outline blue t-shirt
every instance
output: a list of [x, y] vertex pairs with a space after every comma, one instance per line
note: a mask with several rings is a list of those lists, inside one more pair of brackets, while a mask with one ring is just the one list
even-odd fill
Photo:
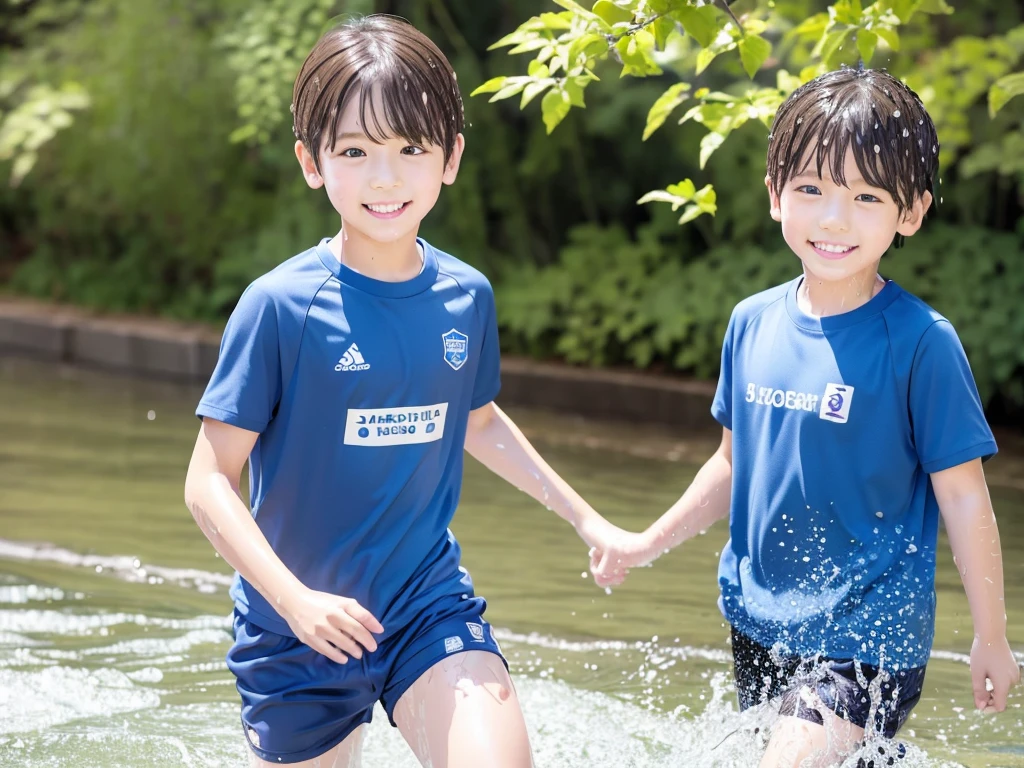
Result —
[[806, 657], [821, 654], [894, 669], [925, 665], [934, 635], [934, 579], [939, 510], [928, 475], [997, 452], [965, 354], [952, 325], [923, 302], [890, 282], [866, 304], [850, 312], [816, 320], [796, 305], [801, 278], [742, 301], [733, 312], [724, 341], [721, 376], [711, 413], [733, 433], [733, 475], [729, 541], [722, 553], [719, 574], [722, 613], [738, 629], [766, 646], [780, 643], [786, 651]]
[[[460, 496], [468, 412], [492, 402], [499, 390], [499, 352], [493, 293], [487, 279], [474, 269], [420, 240], [424, 261], [421, 273], [409, 281], [393, 283], [374, 280], [339, 263], [325, 240], [254, 281], [242, 296], [224, 331], [218, 363], [196, 413], [260, 434], [250, 456], [250, 503], [257, 524], [282, 562], [309, 588], [354, 598], [384, 624], [386, 640], [441, 593], [472, 593], [472, 583], [460, 564], [460, 548], [448, 528]], [[293, 634], [274, 608], [246, 581], [237, 576], [231, 592], [237, 609], [253, 623], [281, 634]]]

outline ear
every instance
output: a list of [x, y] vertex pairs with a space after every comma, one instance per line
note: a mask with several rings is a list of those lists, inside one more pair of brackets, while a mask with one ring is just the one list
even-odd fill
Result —
[[294, 147], [295, 155], [302, 169], [303, 175], [308, 186], [313, 189], [317, 189], [323, 186], [323, 180], [317, 168], [312, 155], [307, 149], [302, 141], [296, 140]]
[[775, 191], [772, 186], [770, 176], [765, 175], [765, 184], [768, 190], [770, 201], [770, 214], [773, 219], [778, 222], [781, 222], [781, 203], [779, 195]]
[[465, 140], [463, 134], [459, 133], [456, 138], [451, 155], [445, 167], [442, 179], [443, 183], [447, 185], [453, 184], [457, 176], [465, 146]]
[[905, 237], [911, 236], [917, 232], [923, 223], [923, 219], [931, 205], [933, 198], [931, 192], [925, 191], [921, 197], [916, 200], [911, 208], [905, 212], [897, 227], [897, 232]]

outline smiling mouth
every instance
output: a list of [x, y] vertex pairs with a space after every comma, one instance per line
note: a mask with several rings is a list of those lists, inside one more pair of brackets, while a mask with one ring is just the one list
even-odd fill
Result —
[[824, 258], [835, 259], [841, 258], [853, 252], [858, 247], [824, 242], [809, 241], [811, 246]]
[[375, 204], [363, 204], [363, 207], [373, 215], [379, 218], [391, 218], [400, 215], [411, 204], [411, 200], [403, 203]]

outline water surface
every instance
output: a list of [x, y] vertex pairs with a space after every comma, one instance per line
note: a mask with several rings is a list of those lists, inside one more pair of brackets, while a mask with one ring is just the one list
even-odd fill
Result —
[[[229, 569], [203, 537], [182, 502], [182, 483], [198, 424], [192, 413], [200, 391], [62, 367], [0, 360], [0, 766], [244, 766], [235, 686], [222, 661], [229, 644]], [[737, 715], [725, 625], [717, 610], [716, 560], [727, 535], [723, 524], [682, 546], [608, 595], [586, 577], [587, 551], [566, 524], [468, 459], [462, 503], [453, 526], [509, 660], [523, 703], [539, 768], [757, 765], [759, 743], [773, 716], [765, 710]], [[512, 411], [550, 462], [605, 515], [622, 526], [641, 529], [676, 499], [714, 445], [714, 434], [686, 435], [627, 425], [601, 425], [543, 413]], [[967, 606], [945, 539], [940, 541], [938, 632], [922, 700], [901, 736], [911, 748], [906, 765], [1024, 766], [1024, 695], [1017, 689], [1005, 714], [988, 718], [973, 711], [967, 655], [973, 631]], [[1003, 453], [987, 466], [1004, 547], [1011, 644], [1024, 651], [1024, 453], [1018, 449]], [[365, 765], [416, 766], [411, 754], [378, 708], [366, 742]]]

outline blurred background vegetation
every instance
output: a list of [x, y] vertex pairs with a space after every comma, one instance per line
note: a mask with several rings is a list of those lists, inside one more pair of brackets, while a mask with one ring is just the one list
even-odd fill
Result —
[[[861, 12], [860, 0], [738, 0], [728, 11], [767, 41], [752, 81], [749, 51], [700, 60], [699, 28], [631, 62], [635, 48], [592, 63], [600, 80], [586, 83], [586, 110], [566, 107], [549, 133], [552, 100], [537, 99], [520, 111], [518, 97], [493, 103], [469, 92], [497, 76], [524, 76], [528, 59], [488, 48], [537, 14], [562, 11], [573, 3], [531, 0], [0, 0], [0, 290], [108, 310], [216, 321], [224, 319], [249, 281], [338, 228], [327, 197], [307, 190], [293, 157], [289, 107], [293, 77], [314, 40], [343, 13], [389, 12], [404, 16], [430, 35], [450, 57], [465, 94], [468, 148], [457, 185], [446, 190], [423, 230], [425, 238], [485, 271], [495, 285], [505, 350], [584, 365], [641, 367], [712, 379], [717, 375], [721, 337], [737, 300], [797, 275], [799, 267], [769, 215], [763, 181], [767, 126], [758, 119], [731, 122], [725, 146], [700, 162], [711, 123], [694, 119], [691, 108], [715, 110], [715, 94], [782, 87], [781, 71], [798, 73], [819, 62], [856, 64], [862, 42], [829, 37], [826, 28], [807, 30], [826, 11], [830, 30], [842, 29], [843, 13]], [[961, 0], [950, 14], [943, 0], [895, 0], [887, 5], [921, 9], [899, 26], [898, 51], [883, 29], [874, 42], [871, 66], [886, 67], [916, 89], [935, 118], [942, 143], [941, 201], [920, 233], [883, 260], [883, 271], [955, 322], [992, 415], [1021, 414], [1024, 398], [1024, 99], [1011, 99], [996, 113], [989, 108], [993, 83], [1014, 83], [1024, 58], [1024, 14], [1018, 4], [997, 0]], [[713, 213], [679, 226], [679, 212], [666, 205], [636, 205], [639, 197], [682, 180], [714, 186]], [[652, 106], [672, 85], [682, 108], [643, 141]], [[624, 64], [645, 77], [619, 78]]]

